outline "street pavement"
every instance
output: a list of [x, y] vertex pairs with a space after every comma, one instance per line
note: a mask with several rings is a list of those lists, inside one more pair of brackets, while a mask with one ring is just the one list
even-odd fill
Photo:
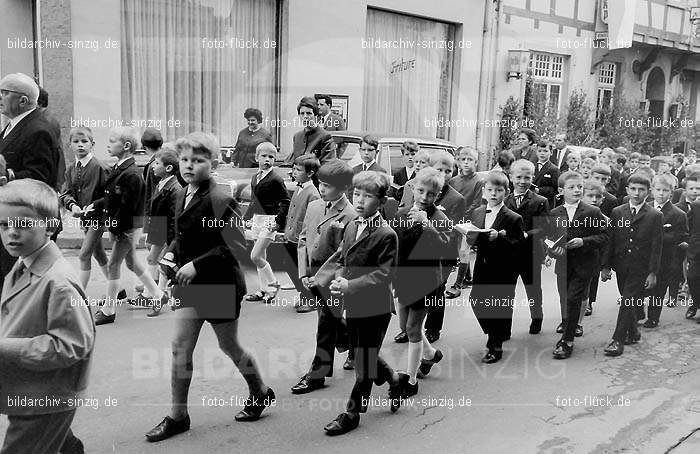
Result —
[[[523, 289], [519, 283], [512, 339], [506, 343], [503, 361], [492, 365], [480, 364], [485, 341], [466, 299], [455, 299], [447, 309], [442, 338], [436, 343], [445, 357], [421, 383], [418, 396], [393, 415], [386, 406], [371, 406], [356, 431], [334, 438], [325, 436], [322, 427], [342, 411], [353, 382], [353, 373], [341, 369], [345, 354], [339, 355], [334, 377], [326, 381], [326, 388], [301, 396], [293, 396], [289, 389], [308, 368], [314, 350], [316, 313], [297, 314], [292, 307], [293, 291], [283, 289], [276, 305], [244, 302], [240, 322], [240, 339], [256, 358], [266, 382], [275, 390], [278, 401], [257, 423], [237, 423], [233, 418], [247, 395], [246, 384], [229, 359], [219, 349], [211, 326], [204, 325], [195, 354], [190, 400], [191, 431], [154, 445], [146, 442], [143, 435], [169, 413], [171, 344], [174, 314], [166, 309], [159, 318], [147, 318], [144, 311], [119, 307], [116, 323], [98, 327], [89, 387], [84, 406], [77, 413], [72, 429], [84, 441], [87, 453], [289, 453], [363, 452], [520, 453], [700, 453], [700, 388], [699, 371], [700, 324], [684, 319], [685, 307], [663, 308], [660, 327], [655, 330], [642, 329], [642, 343], [625, 347], [625, 353], [616, 359], [603, 356], [603, 349], [612, 335], [617, 311], [617, 292], [614, 281], [601, 284], [593, 315], [584, 319], [585, 337], [577, 338], [572, 358], [564, 361], [553, 360], [550, 354], [558, 337], [554, 332], [559, 319], [559, 306], [551, 267], [544, 270], [545, 320], [542, 334], [528, 335], [529, 314]], [[384, 358], [398, 370], [406, 367], [406, 347], [392, 342], [399, 320], [393, 317], [382, 351]], [[87, 293], [97, 299], [105, 292], [105, 280], [96, 266]], [[137, 278], [125, 268], [122, 274], [125, 286], [131, 294]], [[386, 398], [387, 387], [373, 388], [374, 399]], [[70, 262], [78, 266], [76, 250], [64, 250]], [[248, 287], [254, 288], [254, 272], [247, 270]], [[0, 431], [3, 435], [8, 421], [1, 418]], [[145, 261], [145, 249], [138, 252]]]

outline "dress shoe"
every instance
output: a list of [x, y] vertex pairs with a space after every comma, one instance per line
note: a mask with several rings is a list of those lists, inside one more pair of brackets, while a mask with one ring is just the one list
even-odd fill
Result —
[[619, 342], [615, 340], [613, 340], [605, 347], [604, 351], [605, 355], [610, 356], [617, 356], [621, 355], [624, 351], [624, 346]]
[[690, 319], [694, 318], [696, 314], [698, 309], [694, 306], [690, 306], [686, 312], [685, 317], [686, 319]]
[[127, 294], [125, 289], [121, 289], [118, 293], [116, 298], [118, 299], [116, 300], [123, 300], [127, 299]]
[[116, 313], [108, 316], [104, 314], [101, 310], [99, 310], [95, 313], [94, 317], [95, 325], [96, 326], [113, 323], [115, 322], [116, 314]]
[[434, 364], [440, 362], [443, 358], [442, 352], [438, 349], [436, 349], [435, 353], [432, 359], [421, 359], [420, 366], [419, 364], [418, 378], [425, 378], [430, 372]]
[[354, 370], [355, 366], [354, 365], [354, 359], [352, 359], [348, 357], [344, 363], [343, 365], [343, 369], [346, 370]]
[[403, 389], [400, 378], [394, 384], [390, 384], [389, 387], [388, 397], [391, 403], [390, 405], [390, 409], [392, 413], [396, 413], [399, 409], [401, 405], [401, 401], [403, 392]]
[[131, 309], [150, 309], [153, 305], [153, 298], [145, 296], [143, 293], [138, 293], [135, 297], [127, 299], [127, 303]]
[[657, 320], [647, 319], [645, 323], [643, 325], [644, 328], [654, 328], [658, 327], [658, 323], [659, 323]]
[[584, 316], [591, 316], [593, 311], [592, 310], [592, 304], [589, 302], [585, 311]]
[[535, 334], [539, 334], [541, 331], [542, 323], [542, 319], [533, 319], [530, 324], [529, 333], [535, 335]]
[[409, 379], [409, 375], [404, 373], [399, 373], [400, 381], [402, 389], [402, 397], [410, 397], [416, 395], [418, 391], [418, 383], [410, 384]]
[[305, 394], [324, 387], [325, 378], [316, 379], [312, 378], [308, 375], [303, 376], [299, 382], [295, 385], [291, 387], [291, 392], [294, 394]]
[[409, 340], [406, 332], [404, 331], [399, 332], [394, 338], [394, 342], [399, 343], [407, 343]]
[[640, 342], [641, 338], [641, 334], [639, 333], [635, 333], [637, 334], [628, 334], [624, 342], [625, 346], [626, 345], [636, 344]]
[[581, 325], [577, 325], [577, 326], [575, 329], [574, 337], [582, 337], [583, 335], [583, 328]]
[[190, 420], [189, 415], [181, 420], [175, 420], [168, 416], [165, 417], [162, 422], [145, 434], [147, 441], [152, 442], [156, 442], [164, 440], [178, 434], [188, 431], [190, 428]]
[[249, 397], [245, 402], [244, 409], [237, 413], [234, 417], [236, 421], [243, 422], [255, 421], [259, 419], [265, 407], [273, 405], [276, 399], [275, 395], [272, 389], [268, 387], [268, 391], [263, 395], [259, 397]]
[[457, 288], [453, 287], [447, 288], [444, 294], [447, 299], [454, 299], [460, 296], [461, 294], [461, 290]]
[[482, 359], [481, 362], [486, 364], [490, 364], [498, 362], [502, 357], [502, 351], [489, 350], [486, 354]]
[[151, 310], [147, 313], [147, 317], [155, 317], [159, 315], [161, 310], [164, 306], [167, 306], [169, 302], [169, 296], [164, 292], [160, 299], [161, 300], [152, 300]]
[[258, 292], [251, 294], [249, 294], [245, 296], [245, 300], [249, 302], [259, 302], [264, 300], [265, 295], [262, 291], [258, 291]]
[[558, 342], [553, 352], [553, 357], [556, 359], [566, 359], [570, 357], [572, 353], [573, 349], [573, 345], [568, 344], [563, 340]]
[[304, 313], [315, 312], [316, 309], [309, 304], [299, 304], [296, 308], [296, 312], [299, 313]]
[[437, 332], [426, 330], [425, 333], [427, 339], [429, 343], [433, 343], [440, 339], [440, 333], [439, 331]]
[[563, 321], [557, 326], [556, 331], [556, 333], [561, 334], [564, 332], [565, 322]]
[[342, 413], [331, 422], [324, 427], [324, 429], [327, 435], [332, 436], [344, 434], [357, 428], [359, 424], [360, 418], [359, 414]]

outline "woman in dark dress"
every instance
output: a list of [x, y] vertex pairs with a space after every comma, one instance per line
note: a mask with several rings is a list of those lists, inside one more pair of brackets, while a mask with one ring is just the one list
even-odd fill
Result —
[[259, 109], [253, 108], [249, 108], [244, 111], [244, 116], [249, 126], [240, 131], [235, 146], [235, 152], [233, 158], [234, 165], [241, 168], [253, 168], [258, 167], [255, 157], [255, 152], [256, 148], [260, 143], [267, 142], [272, 142], [272, 137], [269, 131], [262, 127], [262, 113]]

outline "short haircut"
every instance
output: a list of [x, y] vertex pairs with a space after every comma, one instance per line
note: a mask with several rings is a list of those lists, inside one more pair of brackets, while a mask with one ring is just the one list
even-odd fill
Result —
[[647, 154], [640, 154], [639, 159], [639, 160], [643, 160], [646, 161], [651, 159], [651, 156]]
[[179, 170], [179, 158], [178, 154], [174, 150], [166, 149], [161, 149], [155, 153], [155, 159], [160, 159], [165, 167], [169, 165], [173, 166], [173, 170], [168, 173], [173, 174], [177, 174]]
[[685, 159], [684, 155], [680, 153], [676, 153], [672, 155], [674, 161], [678, 162], [683, 163]]
[[422, 160], [426, 160], [429, 165], [431, 156], [434, 152], [434, 150], [430, 149], [420, 149], [416, 154], [414, 157], [414, 161]]
[[505, 168], [510, 166], [515, 160], [514, 154], [507, 150], [502, 150], [497, 156], [497, 163], [501, 168]]
[[650, 168], [646, 167], [642, 168], [640, 168], [632, 175], [641, 175], [645, 177], [651, 182], [655, 176], [655, 172]]
[[203, 155], [209, 160], [214, 161], [219, 159], [220, 152], [218, 139], [212, 133], [198, 132], [193, 132], [179, 139], [175, 143], [175, 149], [179, 155], [182, 155], [183, 151], [190, 150], [195, 154]]
[[430, 157], [430, 166], [433, 167], [439, 164], [446, 164], [451, 167], [454, 167], [455, 162], [454, 157], [451, 153], [446, 151], [440, 150], [433, 153]]
[[586, 164], [591, 166], [591, 168], [595, 165], [597, 161], [592, 158], [588, 157], [587, 157], [583, 159], [581, 164]]
[[478, 150], [472, 147], [468, 146], [464, 146], [458, 148], [456, 155], [461, 158], [463, 156], [471, 156], [477, 162], [479, 157]]
[[162, 145], [161, 150], [167, 150], [175, 152], [177, 155], [178, 153], [178, 151], [175, 146], [175, 142], [166, 142]]
[[22, 73], [14, 73], [7, 75], [0, 80], [0, 85], [5, 89], [15, 91], [27, 97], [31, 106], [36, 107], [40, 91], [38, 86], [32, 77]]
[[314, 97], [304, 96], [306, 97], [302, 97], [297, 106], [297, 113], [300, 114], [300, 109], [303, 107], [311, 108], [314, 115], [318, 115], [318, 105]]
[[314, 97], [316, 101], [323, 99], [328, 106], [332, 106], [332, 98], [328, 95], [319, 94]]
[[369, 134], [362, 136], [362, 142], [363, 142], [371, 146], [376, 150], [378, 150], [379, 146], [379, 140], [376, 136]]
[[294, 166], [298, 165], [303, 167], [306, 173], [313, 171], [315, 175], [318, 173], [320, 166], [320, 162], [315, 154], [305, 154], [298, 157], [294, 159], [293, 164]]
[[415, 140], [409, 139], [405, 141], [404, 141], [402, 145], [401, 150], [402, 154], [404, 154], [404, 149], [408, 149], [417, 152], [421, 149], [420, 148], [418, 144]]
[[246, 120], [251, 117], [257, 118], [256, 119], [258, 123], [262, 123], [262, 113], [259, 109], [250, 107], [251, 108], [247, 108], [244, 112], [244, 117]]
[[261, 142], [261, 143], [257, 145], [255, 152], [256, 159], [263, 151], [266, 151], [271, 152], [276, 156], [278, 151], [275, 145], [270, 142], [265, 141], [267, 142]]
[[692, 176], [700, 176], [700, 164], [692, 164], [687, 166], [686, 165], [685, 172], [686, 178]]
[[340, 159], [332, 159], [323, 164], [318, 171], [318, 180], [336, 188], [340, 188], [344, 190], [352, 186], [353, 178], [354, 174], [352, 168], [344, 161]]
[[583, 190], [584, 190], [584, 194], [587, 192], [594, 191], [601, 195], [605, 194], [605, 189], [602, 184], [594, 180], [589, 179], [584, 181], [584, 185]]
[[559, 176], [558, 183], [558, 187], [561, 188], [565, 187], [566, 183], [570, 180], [576, 179], [579, 180], [583, 180], [583, 176], [578, 172], [574, 171], [566, 171]]
[[640, 174], [636, 172], [630, 176], [627, 182], [627, 184], [628, 188], [631, 184], [641, 184], [647, 187], [647, 189], [650, 189], [651, 183], [649, 178], [645, 175]]
[[19, 179], [8, 182], [0, 191], [0, 203], [12, 206], [25, 207], [30, 209], [37, 213], [39, 219], [45, 221], [48, 229], [56, 228], [60, 219], [59, 214], [59, 202], [57, 193], [50, 186], [43, 182], [32, 179]]
[[615, 151], [608, 147], [604, 148], [603, 148], [600, 153], [601, 156], [604, 156], [612, 160], [615, 156], [616, 155]]
[[595, 161], [599, 160], [598, 159], [598, 154], [596, 150], [590, 149], [586, 149], [588, 150], [583, 150], [581, 154], [583, 158], [588, 158], [592, 159]]
[[48, 107], [49, 98], [49, 94], [48, 93], [43, 87], [39, 87], [39, 93], [37, 101], [37, 105], [40, 107], [44, 108]]
[[611, 170], [610, 166], [606, 165], [607, 164], [597, 163], [591, 170], [592, 175], [594, 173], [604, 175], [610, 177], [612, 173]]
[[430, 185], [434, 190], [439, 192], [444, 186], [444, 174], [441, 172], [431, 167], [427, 167], [420, 170], [414, 178], [414, 186], [419, 183]]
[[158, 149], [162, 146], [163, 140], [160, 130], [150, 127], [145, 129], [141, 137], [141, 142], [144, 147], [154, 150]]
[[685, 177], [683, 181], [686, 183], [691, 181], [694, 182], [700, 182], [700, 174], [693, 174]]
[[110, 135], [114, 135], [118, 140], [124, 144], [129, 143], [131, 144], [130, 152], [133, 153], [140, 147], [140, 142], [138, 138], [137, 132], [134, 128], [130, 127], [117, 127], [110, 130]]
[[580, 162], [582, 158], [582, 157], [580, 153], [577, 151], [575, 150], [571, 150], [573, 151], [570, 151], [566, 158], [567, 162], [568, 160], [568, 159], [572, 157], [576, 157]]
[[370, 171], [363, 171], [354, 176], [352, 181], [353, 189], [360, 189], [372, 193], [377, 197], [381, 199], [387, 196], [390, 186], [390, 181], [388, 176], [384, 172]]
[[623, 166], [627, 163], [627, 158], [624, 154], [618, 153], [616, 156], [616, 163], [617, 163]]
[[89, 127], [84, 126], [80, 126], [71, 128], [69, 133], [68, 140], [71, 141], [74, 135], [82, 134], [89, 138], [90, 140], [94, 142], [94, 136], [92, 131]]
[[511, 166], [511, 173], [515, 172], [519, 170], [528, 170], [531, 172], [530, 173], [534, 174], [535, 170], [535, 166], [530, 160], [522, 159], [517, 159]]
[[494, 186], [503, 187], [507, 192], [509, 189], [509, 180], [507, 176], [502, 172], [497, 170], [493, 171], [492, 169], [486, 176], [485, 180], [485, 184], [490, 184]]
[[525, 134], [529, 142], [532, 144], [537, 142], [536, 133], [533, 129], [528, 128], [524, 128], [520, 130], [518, 134]]
[[636, 152], [632, 152], [630, 155], [630, 160], [637, 159], [635, 160], [639, 160], [641, 155], [640, 153]]
[[671, 190], [674, 190], [676, 187], [676, 181], [671, 174], [660, 174], [656, 175], [652, 181], [652, 185], [660, 184], [665, 186]]
[[540, 140], [537, 142], [537, 146], [540, 148], [546, 148], [549, 150], [550, 145], [548, 141], [544, 140]]

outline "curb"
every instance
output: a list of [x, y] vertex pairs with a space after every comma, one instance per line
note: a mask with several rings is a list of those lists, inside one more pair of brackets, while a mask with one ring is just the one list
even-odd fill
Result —
[[[56, 244], [62, 249], [81, 249], [85, 237], [70, 236], [60, 234], [56, 240]], [[104, 233], [102, 239], [102, 244], [105, 250], [111, 250], [111, 243], [108, 232]], [[142, 235], [137, 244], [137, 249], [143, 249], [147, 248], [146, 243], [146, 234]]]

